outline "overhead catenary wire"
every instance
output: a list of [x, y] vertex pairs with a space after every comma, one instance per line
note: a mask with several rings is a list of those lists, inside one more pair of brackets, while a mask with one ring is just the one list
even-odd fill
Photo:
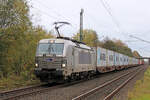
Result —
[[[108, 9], [105, 3], [107, 1], [104, 2], [103, 0], [99, 0], [100, 2], [103, 6], [109, 15], [111, 16], [112, 20], [119, 30], [120, 31], [121, 31], [120, 26], [118, 22], [114, 16], [113, 16], [111, 11], [109, 10], [111, 8], [109, 6], [109, 9]], [[107, 4], [108, 6], [108, 3]]]
[[138, 42], [138, 40], [135, 40], [128, 39], [124, 40], [124, 42]]
[[128, 32], [124, 32], [124, 30], [120, 27], [120, 23], [118, 21], [115, 17], [113, 13], [112, 15], [112, 10], [110, 6], [106, 0], [100, 0], [101, 3], [105, 9], [111, 17], [113, 22], [116, 26], [118, 29], [120, 34], [124, 36], [129, 36], [129, 33]]
[[[119, 30], [120, 28], [120, 26], [118, 22], [114, 16], [113, 15], [111, 10], [110, 12], [111, 9], [108, 3], [104, 0], [100, 0], [102, 4], [108, 13], [112, 18], [113, 22], [115, 23]], [[150, 44], [150, 41], [146, 41], [139, 38], [136, 38], [137, 39], [138, 39], [144, 42], [149, 42]], [[131, 37], [133, 36], [128, 33], [126, 33], [126, 37], [127, 36]], [[122, 33], [124, 33], [123, 31]], [[131, 40], [130, 42], [132, 42]], [[133, 37], [135, 38], [134, 36]], [[128, 41], [127, 40], [127, 42], [128, 42]]]
[[[100, 0], [101, 3], [104, 7], [108, 13], [111, 17], [114, 23], [115, 23], [119, 30], [121, 30], [120, 27], [120, 25], [116, 19], [113, 15], [111, 11], [111, 9], [108, 3], [104, 0]], [[150, 41], [145, 40], [131, 35], [128, 33], [126, 33], [126, 37], [127, 36], [138, 39], [138, 40], [148, 43], [150, 43]], [[125, 35], [124, 32], [120, 32], [124, 34], [121, 35]]]
[[[34, 8], [38, 10], [48, 17], [54, 20], [53, 21], [52, 23], [51, 21], [51, 25], [50, 32], [55, 32], [53, 24], [55, 22], [59, 22], [60, 20], [59, 21], [58, 17], [53, 16], [44, 11], [40, 10], [39, 8], [33, 7]], [[76, 28], [71, 24], [69, 25], [73, 27], [71, 28], [74, 28], [75, 31], [79, 30]], [[57, 20], [56, 21], [56, 19], [57, 19]]]
[[[42, 2], [39, 1], [39, 0], [35, 1], [37, 2], [44, 7], [50, 10], [50, 9], [47, 5]], [[64, 18], [65, 20], [69, 20], [67, 19], [63, 16], [57, 12], [53, 11], [53, 13], [54, 13], [58, 16], [60, 16]]]
[[126, 36], [130, 36], [129, 35], [126, 31], [125, 33], [124, 30], [120, 27], [120, 23], [118, 21], [112, 13], [112, 10], [110, 6], [107, 2], [106, 0], [100, 0], [100, 2], [103, 6], [111, 18], [113, 23], [114, 23], [116, 27], [118, 32], [116, 33], [120, 33], [119, 34], [126, 37]]
[[148, 43], [150, 44], [150, 41], [145, 40], [135, 36], [131, 35], [129, 36], [132, 38], [134, 38], [143, 42]]
[[45, 15], [52, 19], [58, 19], [58, 18], [52, 15], [51, 15], [48, 13], [44, 11], [43, 11], [40, 9], [36, 7], [33, 7], [33, 8], [38, 10], [44, 14]]
[[[104, 0], [100, 0], [101, 3], [111, 17], [114, 23], [115, 23], [119, 30], [121, 30], [120, 25], [114, 16], [113, 17], [111, 10], [110, 12], [111, 9], [108, 3]], [[138, 39], [138, 40], [148, 43], [150, 43], [150, 41], [145, 40], [134, 36], [133, 35], [129, 35], [129, 33], [126, 33], [126, 37], [127, 36]], [[121, 35], [125, 35], [124, 32], [120, 32], [124, 34]]]
[[107, 8], [112, 12], [111, 8], [107, 1], [105, 0], [102, 1], [107, 5]]
[[[57, 18], [60, 19], [60, 17], [64, 18], [61, 20], [65, 20], [71, 22], [69, 21], [73, 22], [70, 20], [71, 18], [63, 16], [63, 15], [53, 10], [51, 10], [56, 16], [57, 14]], [[52, 8], [50, 8], [45, 4], [44, 3], [39, 1], [40, 0], [35, 1], [38, 2], [40, 6], [44, 6], [43, 7], [50, 10]], [[78, 30], [77, 27], [75, 27], [78, 26], [76, 23], [74, 23], [70, 25], [75, 29]], [[75, 26], [73, 24], [77, 25]]]
[[[142, 48], [136, 47], [136, 49], [149, 53], [150, 51], [150, 50], [144, 49], [143, 50], [144, 46], [143, 48], [141, 47]], [[134, 48], [135, 48], [135, 47], [134, 46]]]
[[[50, 8], [42, 2], [39, 1], [39, 0], [35, 1], [38, 2], [41, 7], [42, 4], [43, 7], [49, 9], [50, 11]], [[54, 13], [58, 16], [64, 17], [56, 12]], [[53, 12], [54, 12], [54, 11], [53, 10]], [[66, 19], [65, 18], [65, 20], [66, 20]]]
[[[90, 22], [93, 22], [91, 23], [96, 24], [94, 23], [99, 21], [98, 20], [94, 18], [91, 14], [86, 12], [86, 14], [90, 20]], [[99, 23], [97, 24], [100, 26], [101, 26]], [[92, 24], [88, 24], [90, 25]]]

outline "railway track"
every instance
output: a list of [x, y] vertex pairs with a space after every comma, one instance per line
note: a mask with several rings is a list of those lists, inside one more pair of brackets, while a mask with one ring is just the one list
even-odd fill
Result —
[[58, 88], [65, 87], [76, 84], [82, 82], [86, 81], [84, 80], [78, 80], [80, 81], [75, 81], [70, 83], [62, 84], [43, 84], [34, 86], [24, 87], [26, 88], [21, 88], [13, 90], [0, 92], [0, 100], [12, 100], [16, 99], [14, 100], [21, 98], [26, 97], [24, 96], [29, 96], [38, 94], [53, 90]]
[[136, 67], [138, 68], [134, 70], [134, 71], [126, 73], [118, 77], [113, 79], [113, 80], [108, 81], [101, 85], [97, 86], [97, 87], [90, 90], [84, 93], [79, 95], [79, 96], [74, 97], [72, 100], [109, 100], [124, 86], [131, 80], [142, 70], [144, 69], [140, 67]]
[[4, 91], [0, 93], [0, 100], [10, 100], [15, 99], [15, 100], [22, 97], [27, 96], [28, 96], [38, 93], [42, 93], [50, 90], [59, 87], [57, 86], [56, 86], [53, 84], [52, 83], [50, 87], [48, 84], [40, 84], [42, 85], [28, 86], [30, 87], [21, 88], [13, 90], [8, 91]]

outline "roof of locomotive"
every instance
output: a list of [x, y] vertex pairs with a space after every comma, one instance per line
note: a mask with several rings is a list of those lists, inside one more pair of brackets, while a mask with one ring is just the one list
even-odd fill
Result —
[[71, 45], [75, 46], [86, 49], [90, 49], [92, 48], [88, 46], [83, 43], [77, 42], [73, 42], [73, 41], [60, 38], [52, 38], [50, 39], [43, 39], [38, 42], [41, 43], [51, 43], [51, 41], [54, 41], [54, 43], [65, 43], [65, 45]]

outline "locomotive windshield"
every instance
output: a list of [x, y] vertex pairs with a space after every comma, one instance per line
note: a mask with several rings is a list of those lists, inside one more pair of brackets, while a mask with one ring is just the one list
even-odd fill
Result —
[[44, 55], [42, 54], [51, 55], [51, 54], [62, 55], [63, 54], [64, 44], [62, 43], [41, 43], [38, 45], [37, 54], [38, 55]]

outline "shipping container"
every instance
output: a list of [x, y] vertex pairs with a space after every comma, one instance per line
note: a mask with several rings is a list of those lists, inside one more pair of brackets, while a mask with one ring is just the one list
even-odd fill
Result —
[[100, 67], [106, 67], [106, 63], [107, 57], [106, 49], [99, 47], [97, 49], [97, 66]]
[[115, 52], [110, 50], [107, 50], [107, 66], [114, 66], [114, 57], [115, 53], [114, 55]]
[[119, 57], [119, 53], [115, 52], [114, 55], [115, 53], [115, 57], [114, 62], [115, 66], [119, 66], [120, 63], [118, 62], [120, 61]]
[[123, 54], [119, 53], [119, 57], [120, 61], [119, 60], [119, 65], [122, 66], [124, 62], [123, 59], [124, 61], [123, 56]]

